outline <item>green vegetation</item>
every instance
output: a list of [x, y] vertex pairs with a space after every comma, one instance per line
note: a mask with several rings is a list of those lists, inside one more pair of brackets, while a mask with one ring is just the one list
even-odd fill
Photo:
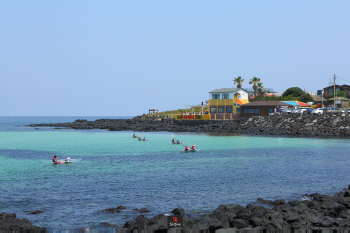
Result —
[[[158, 115], [161, 117], [174, 116], [172, 115], [179, 114], [184, 114], [186, 113], [186, 109], [178, 109], [179, 110], [162, 111], [164, 112], [154, 113], [155, 118], [156, 117], [158, 117]], [[199, 107], [193, 109], [195, 111], [193, 112], [199, 113], [201, 110], [201, 108]], [[203, 109], [204, 112], [208, 111], [209, 107], [208, 106], [204, 106]], [[192, 109], [191, 108], [188, 108], [187, 111], [188, 113], [192, 113]], [[150, 116], [153, 116], [153, 113], [149, 114], [146, 115]]]
[[304, 94], [306, 93], [300, 88], [298, 87], [291, 87], [287, 89], [282, 95], [282, 97], [286, 97], [291, 95], [295, 97], [299, 97]]
[[[259, 95], [257, 96], [252, 100], [250, 100], [251, 102], [254, 101], [293, 101], [310, 102], [314, 101], [311, 95], [304, 92], [301, 88], [297, 87], [290, 87], [292, 88], [288, 88], [283, 94], [282, 97], [270, 96], [264, 96], [262, 93], [262, 91], [259, 91]], [[260, 84], [262, 87], [262, 83], [260, 83], [257, 85], [258, 91]]]
[[236, 84], [237, 84], [237, 88], [242, 88], [242, 84], [244, 81], [245, 80], [240, 77], [242, 76], [239, 76], [233, 80], [235, 85]]
[[249, 81], [249, 84], [253, 84], [254, 93], [254, 97], [256, 97], [256, 91], [258, 88], [257, 84], [258, 86], [259, 82], [260, 84], [261, 82], [260, 78], [254, 77]]
[[299, 98], [299, 101], [307, 103], [305, 102], [313, 102], [314, 101], [310, 94], [306, 93], [302, 94]]
[[[347, 98], [347, 94], [343, 91], [339, 91], [341, 92], [336, 92], [336, 96], [339, 97], [343, 97]], [[334, 94], [330, 95], [330, 98], [333, 98], [334, 96]]]
[[264, 86], [263, 88], [263, 83], [258, 83], [257, 88], [259, 95], [263, 94]]

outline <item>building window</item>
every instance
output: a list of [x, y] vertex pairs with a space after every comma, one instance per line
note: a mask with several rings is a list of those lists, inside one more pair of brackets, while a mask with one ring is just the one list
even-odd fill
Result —
[[274, 109], [266, 109], [266, 113], [273, 113], [274, 111]]
[[329, 95], [333, 94], [333, 89], [328, 89], [328, 94], [331, 94]]
[[234, 103], [233, 106], [240, 106], [240, 104], [236, 103]]
[[222, 94], [222, 99], [229, 99], [229, 94]]
[[233, 113], [233, 108], [231, 107], [226, 107], [226, 113]]
[[212, 94], [212, 99], [220, 99], [220, 94]]
[[336, 88], [336, 92], [340, 92], [340, 88]]
[[225, 108], [221, 107], [218, 108], [218, 113], [225, 113]]
[[260, 113], [260, 109], [244, 109], [244, 113], [251, 114], [253, 114]]
[[210, 108], [210, 113], [216, 113], [216, 109], [217, 108], [214, 107]]
[[240, 108], [236, 108], [236, 113], [240, 113]]

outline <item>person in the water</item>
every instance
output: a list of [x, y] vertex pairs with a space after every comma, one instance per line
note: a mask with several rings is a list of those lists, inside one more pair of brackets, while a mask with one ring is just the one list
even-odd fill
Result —
[[52, 158], [52, 162], [57, 162], [57, 156], [56, 155]]

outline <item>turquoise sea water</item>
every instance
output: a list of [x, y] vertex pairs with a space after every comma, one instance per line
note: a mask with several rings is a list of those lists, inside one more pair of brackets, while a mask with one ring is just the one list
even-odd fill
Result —
[[[77, 119], [93, 120], [107, 117], [0, 117], [0, 212], [15, 213], [21, 218], [27, 218], [36, 225], [46, 227], [52, 231], [71, 229], [89, 228], [106, 230], [99, 223], [123, 224], [139, 215], [131, 209], [145, 207], [152, 211], [144, 215], [151, 217], [161, 213], [168, 213], [175, 208], [183, 208], [188, 215], [209, 213], [222, 204], [236, 203], [244, 206], [255, 202], [258, 197], [271, 200], [283, 198], [287, 200], [299, 199], [302, 194], [318, 192], [325, 194], [332, 194], [340, 191], [350, 183], [348, 174], [350, 165], [349, 157], [350, 141], [345, 139], [295, 138], [267, 137], [207, 134], [203, 133], [135, 132], [150, 141], [141, 142], [131, 137], [133, 132], [113, 132], [98, 130], [80, 130], [43, 128], [37, 129], [23, 126], [34, 123], [72, 122]], [[197, 153], [183, 153], [184, 145], [171, 145], [172, 136], [190, 145], [195, 144], [201, 151]], [[54, 165], [50, 162], [53, 155], [59, 155], [63, 158], [70, 156], [73, 160], [72, 164]], [[114, 208], [120, 205], [126, 206], [128, 209], [116, 214], [101, 212], [107, 208]], [[34, 210], [44, 210], [42, 214], [30, 215]]]

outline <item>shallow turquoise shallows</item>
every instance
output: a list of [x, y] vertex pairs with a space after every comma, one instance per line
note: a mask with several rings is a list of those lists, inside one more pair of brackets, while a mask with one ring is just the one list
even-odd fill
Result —
[[[350, 183], [348, 174], [350, 165], [349, 155], [350, 141], [344, 139], [296, 138], [265, 137], [209, 134], [160, 132], [154, 133], [144, 132], [113, 132], [98, 130], [79, 130], [44, 128], [37, 129], [23, 126], [34, 123], [72, 122], [76, 119], [94, 120], [104, 117], [0, 117], [0, 212], [15, 213], [21, 218], [27, 218], [36, 225], [46, 227], [51, 231], [83, 228], [87, 227], [105, 230], [99, 223], [122, 224], [138, 215], [133, 209], [147, 207], [151, 212], [144, 215], [151, 217], [161, 213], [168, 213], [175, 208], [183, 208], [189, 216], [208, 213], [220, 205], [233, 203], [245, 206], [250, 203], [255, 203], [257, 198], [294, 200], [301, 198], [303, 194], [315, 193], [332, 194], [340, 191]], [[55, 155], [60, 156], [63, 161], [67, 156], [72, 159], [72, 164], [52, 165], [51, 158]], [[183, 153], [185, 144], [196, 145], [201, 151], [197, 153]], [[108, 213], [102, 211], [107, 208], [117, 208], [120, 204], [128, 208], [120, 213]], [[146, 137], [149, 141], [139, 141], [130, 135], [134, 134]], [[173, 137], [185, 143], [181, 145], [171, 145]], [[30, 213], [38, 209], [45, 212], [35, 215]]]

